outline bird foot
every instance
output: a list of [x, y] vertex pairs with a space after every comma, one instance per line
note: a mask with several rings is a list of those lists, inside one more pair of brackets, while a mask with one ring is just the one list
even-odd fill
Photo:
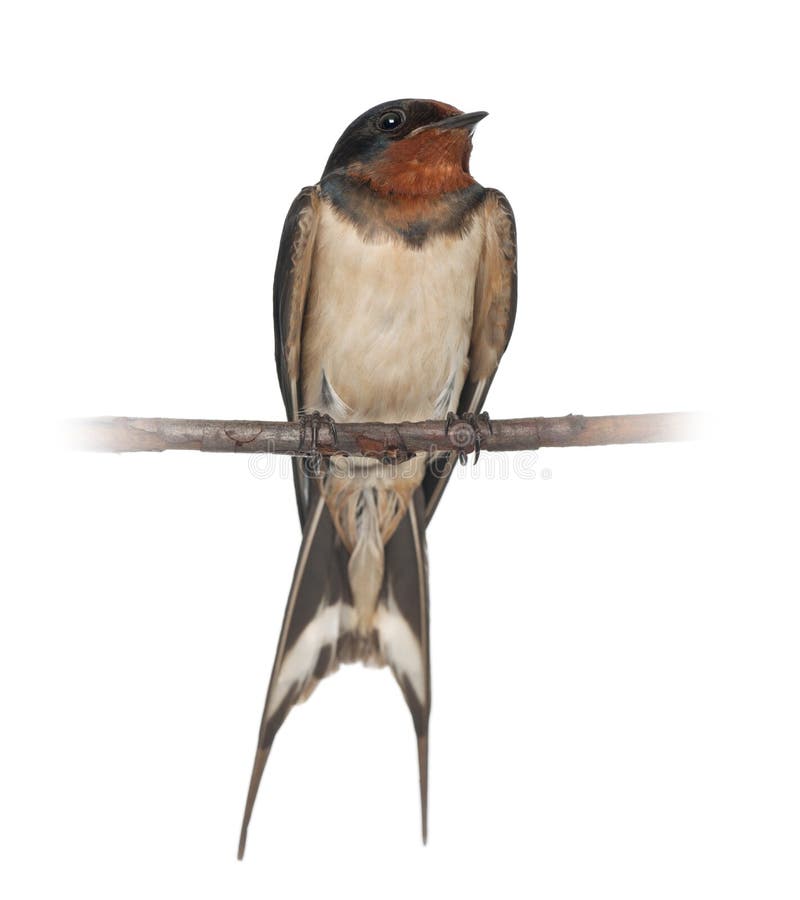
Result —
[[333, 449], [337, 447], [337, 436], [335, 423], [331, 416], [314, 410], [314, 411], [300, 413], [298, 419], [301, 427], [299, 444], [298, 449], [304, 453], [307, 469], [310, 475], [319, 476], [322, 460], [322, 455], [318, 448], [320, 426], [324, 425], [328, 428]]
[[453, 428], [457, 428], [463, 424], [469, 428], [461, 428], [459, 434], [454, 435], [459, 461], [462, 465], [466, 464], [468, 454], [474, 451], [474, 461], [477, 462], [479, 458], [483, 436], [481, 432], [481, 423], [485, 426], [489, 434], [493, 434], [492, 424], [488, 412], [483, 412], [478, 415], [472, 412], [463, 413], [459, 416], [449, 411], [445, 421], [445, 435], [448, 436]]

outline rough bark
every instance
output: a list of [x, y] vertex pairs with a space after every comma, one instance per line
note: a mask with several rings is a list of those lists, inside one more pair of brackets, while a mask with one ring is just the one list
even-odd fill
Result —
[[[278, 422], [103, 417], [72, 420], [65, 424], [70, 444], [86, 450], [116, 452], [180, 450], [307, 455], [311, 453], [311, 427], [297, 422]], [[523, 418], [491, 421], [491, 429], [483, 422], [479, 423], [481, 451], [507, 451], [534, 450], [539, 448], [682, 441], [697, 438], [701, 425], [699, 413], [672, 412], [649, 414], [595, 416], [572, 415], [548, 418]], [[475, 434], [471, 425], [458, 419], [446, 435], [443, 421], [390, 424], [380, 423], [337, 423], [335, 441], [328, 424], [320, 422], [316, 449], [323, 456], [339, 453], [399, 461], [421, 451], [473, 450]]]

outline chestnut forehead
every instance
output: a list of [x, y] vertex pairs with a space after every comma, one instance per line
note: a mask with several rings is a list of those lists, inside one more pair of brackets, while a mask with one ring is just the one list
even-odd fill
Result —
[[461, 110], [448, 104], [438, 101], [426, 101], [429, 103], [435, 108], [436, 112], [440, 113], [442, 117], [447, 117], [461, 114]]
[[461, 110], [449, 104], [440, 101], [423, 99], [405, 101], [402, 105], [405, 109], [411, 122], [422, 124], [460, 114]]

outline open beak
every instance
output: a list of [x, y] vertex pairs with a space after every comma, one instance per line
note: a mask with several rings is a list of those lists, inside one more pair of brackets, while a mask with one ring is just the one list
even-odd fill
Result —
[[489, 113], [485, 111], [476, 111], [478, 112], [464, 113], [448, 117], [420, 127], [414, 130], [413, 134], [428, 130], [444, 130], [463, 129], [471, 131], [478, 122], [485, 118]]

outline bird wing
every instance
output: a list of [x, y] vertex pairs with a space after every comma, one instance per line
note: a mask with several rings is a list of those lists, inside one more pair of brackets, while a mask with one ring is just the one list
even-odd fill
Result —
[[[470, 367], [457, 407], [459, 414], [480, 412], [502, 355], [507, 346], [513, 327], [516, 310], [517, 290], [517, 267], [516, 228], [512, 209], [506, 197], [498, 190], [488, 189], [483, 205], [483, 214], [485, 218], [485, 237], [476, 280], [472, 330], [469, 354]], [[423, 485], [425, 500], [425, 522], [430, 521], [450, 476], [458, 454], [452, 452], [434, 456], [428, 466]]]
[[[274, 281], [274, 319], [276, 363], [281, 391], [289, 420], [297, 419], [302, 407], [300, 391], [301, 333], [310, 279], [312, 258], [319, 218], [319, 187], [305, 187], [295, 199], [287, 215], [280, 242]], [[305, 523], [310, 501], [308, 477], [304, 472], [302, 458], [295, 458], [292, 462], [301, 527]]]

